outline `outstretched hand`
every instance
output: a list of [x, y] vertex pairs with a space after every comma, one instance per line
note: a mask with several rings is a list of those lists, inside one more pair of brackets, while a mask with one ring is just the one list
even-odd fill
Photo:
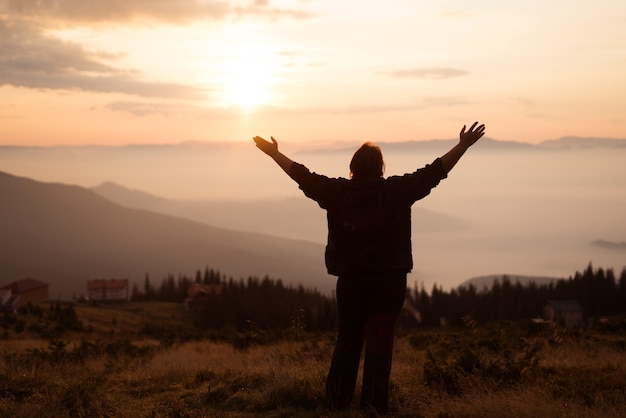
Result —
[[460, 143], [467, 148], [471, 146], [475, 143], [484, 135], [485, 131], [485, 125], [483, 124], [477, 126], [478, 122], [474, 122], [466, 133], [466, 126], [464, 125], [459, 135], [460, 139]]
[[291, 168], [294, 163], [290, 158], [279, 152], [278, 148], [278, 144], [274, 137], [270, 137], [272, 142], [270, 142], [258, 136], [254, 136], [253, 139], [257, 147], [266, 154], [274, 159], [274, 160], [286, 173], [290, 175]]
[[253, 139], [259, 149], [268, 155], [272, 157], [276, 156], [278, 152], [278, 144], [276, 140], [271, 136], [272, 143], [266, 140], [259, 136], [255, 136]]

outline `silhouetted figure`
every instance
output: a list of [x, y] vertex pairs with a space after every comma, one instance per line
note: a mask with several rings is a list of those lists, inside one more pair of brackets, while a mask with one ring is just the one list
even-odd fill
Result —
[[384, 414], [388, 412], [388, 389], [391, 367], [395, 326], [405, 298], [407, 273], [413, 268], [411, 245], [411, 205], [428, 195], [457, 163], [466, 150], [484, 135], [485, 126], [476, 122], [466, 131], [465, 125], [460, 132], [460, 141], [452, 149], [432, 163], [412, 173], [399, 176], [383, 177], [384, 163], [380, 147], [368, 142], [362, 145], [355, 153], [350, 164], [350, 178], [331, 178], [311, 172], [304, 166], [294, 162], [279, 151], [277, 141], [271, 136], [272, 143], [258, 136], [254, 137], [255, 145], [272, 158], [299, 186], [306, 196], [314, 200], [327, 211], [328, 227], [328, 240], [325, 253], [326, 266], [329, 273], [338, 276], [336, 291], [338, 314], [338, 335], [326, 386], [326, 406], [331, 409], [345, 409], [349, 407], [354, 393], [362, 348], [365, 343], [364, 370], [360, 406]]

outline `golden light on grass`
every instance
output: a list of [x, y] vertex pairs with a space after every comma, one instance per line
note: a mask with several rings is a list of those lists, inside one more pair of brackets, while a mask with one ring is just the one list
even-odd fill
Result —
[[[167, 318], [171, 329], [179, 329], [182, 336], [187, 335], [179, 325], [186, 321], [178, 304], [145, 303], [121, 307], [78, 307], [81, 320], [93, 324], [92, 331], [60, 336], [67, 345], [43, 347], [49, 340], [42, 337], [38, 345], [29, 326], [38, 318], [30, 318], [23, 332], [17, 333], [11, 328], [0, 344], [0, 417], [114, 416], [123, 418], [141, 416], [306, 417], [332, 416], [339, 418], [363, 417], [358, 408], [358, 388], [356, 405], [346, 412], [329, 414], [323, 405], [325, 379], [333, 349], [334, 333], [305, 333], [296, 339], [288, 336], [253, 343], [243, 349], [228, 339], [167, 339], [159, 342], [137, 331], [138, 323], [163, 323]], [[473, 331], [457, 328], [425, 329], [401, 329], [395, 345], [390, 391], [393, 416], [444, 417], [498, 417], [505, 411], [510, 418], [545, 417], [622, 417], [626, 402], [623, 332], [569, 331], [559, 328], [530, 330], [522, 324], [477, 325]], [[520, 364], [530, 366], [529, 374], [520, 371]], [[108, 326], [116, 317], [114, 328]]]

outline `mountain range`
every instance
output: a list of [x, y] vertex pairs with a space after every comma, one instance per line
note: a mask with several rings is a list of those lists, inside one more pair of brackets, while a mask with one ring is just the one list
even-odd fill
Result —
[[55, 183], [45, 183], [0, 172], [0, 234], [0, 285], [22, 278], [32, 277], [50, 284], [50, 297], [63, 299], [82, 294], [86, 289], [86, 280], [100, 278], [128, 278], [142, 287], [147, 274], [154, 286], [159, 284], [165, 276], [185, 274], [192, 277], [198, 269], [212, 268], [236, 279], [264, 275], [283, 280], [286, 285], [301, 285], [329, 293], [335, 284], [323, 269], [323, 248], [321, 244], [260, 234], [225, 229], [178, 217], [170, 216], [146, 210], [123, 207], [85, 188]]
[[[316, 203], [302, 196], [245, 200], [194, 200], [168, 199], [110, 182], [106, 182], [90, 189], [107, 199], [129, 208], [150, 210], [156, 212], [189, 219], [211, 225], [215, 225], [239, 231], [250, 231], [275, 236], [315, 242], [325, 244], [327, 236], [326, 216]], [[417, 207], [412, 208], [414, 228], [420, 232], [453, 230], [467, 227], [469, 223], [463, 219]]]
[[[326, 216], [316, 203], [306, 198], [294, 182], [250, 143], [185, 143], [164, 145], [44, 147], [0, 146], [0, 285], [28, 276], [51, 283], [51, 297], [68, 297], [84, 293], [87, 278], [128, 278], [142, 286], [146, 273], [156, 285], [167, 275], [192, 274], [209, 266], [235, 278], [267, 275], [330, 293], [336, 281], [325, 273], [323, 255], [326, 238]], [[494, 273], [521, 276], [566, 277], [589, 264], [621, 270], [624, 265], [625, 228], [623, 167], [626, 162], [626, 140], [594, 138], [568, 138], [532, 144], [483, 139], [428, 198], [413, 206], [413, 250], [415, 266], [409, 278], [412, 285], [455, 287], [467, 279]], [[388, 169], [387, 175], [401, 174], [422, 166], [451, 146], [452, 139], [425, 142], [381, 143]], [[313, 170], [331, 176], [345, 176], [352, 149], [340, 143], [324, 149], [305, 148], [302, 144], [285, 144], [287, 153]]]
[[[282, 279], [285, 283], [317, 289], [327, 294], [331, 293], [335, 281], [323, 271], [323, 244], [305, 240], [285, 237], [291, 235], [310, 237], [314, 230], [322, 240], [326, 229], [318, 207], [305, 199], [289, 198], [256, 202], [252, 211], [249, 202], [182, 201], [163, 198], [108, 182], [90, 189], [57, 183], [45, 183], [0, 172], [0, 194], [4, 197], [0, 206], [0, 230], [4, 239], [0, 242], [0, 284], [21, 278], [34, 277], [49, 283], [52, 298], [67, 299], [84, 293], [86, 280], [98, 278], [129, 278], [141, 289], [147, 274], [155, 286], [168, 274], [193, 276], [194, 271], [210, 267], [236, 279], [264, 275]], [[467, 222], [450, 216], [417, 208], [418, 230], [439, 230], [465, 228]], [[485, 276], [461, 284], [490, 285], [496, 276]], [[263, 224], [276, 235], [246, 232], [247, 227], [257, 230]], [[288, 213], [298, 213], [308, 218], [309, 222], [300, 222]], [[227, 228], [211, 226], [205, 222], [214, 222]]]

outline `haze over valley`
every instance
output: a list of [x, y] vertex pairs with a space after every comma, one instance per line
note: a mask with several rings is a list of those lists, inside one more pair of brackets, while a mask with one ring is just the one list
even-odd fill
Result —
[[[236, 278], [252, 275], [271, 276], [331, 293], [335, 279], [324, 272], [323, 251], [326, 236], [325, 212], [299, 192], [297, 185], [251, 143], [188, 143], [176, 145], [109, 147], [2, 147], [0, 154], [1, 188], [2, 283], [29, 276], [44, 280], [65, 275], [62, 285], [51, 287], [51, 296], [81, 294], [86, 279], [124, 276], [142, 285], [146, 272], [156, 284], [167, 274], [194, 274], [197, 269], [214, 268]], [[571, 138], [534, 145], [486, 139], [471, 150], [431, 195], [413, 206], [414, 271], [410, 276], [411, 285], [454, 287], [472, 277], [499, 274], [565, 278], [589, 264], [620, 271], [626, 263], [623, 243], [626, 239], [624, 176], [616, 176], [626, 164], [626, 141]], [[279, 144], [284, 152], [313, 170], [331, 176], [346, 176], [349, 159], [359, 143], [299, 148], [285, 141]], [[403, 174], [430, 162], [451, 147], [452, 141], [381, 143], [387, 166], [386, 175]]]
[[322, 246], [314, 243], [223, 229], [186, 219], [168, 216], [149, 211], [125, 208], [81, 187], [44, 183], [0, 173], [0, 188], [3, 198], [0, 208], [0, 230], [3, 238], [0, 245], [1, 282], [6, 283], [20, 278], [31, 277], [50, 283], [50, 298], [68, 299], [86, 293], [86, 280], [97, 278], [127, 278], [142, 289], [147, 274], [152, 284], [158, 286], [167, 275], [194, 277], [196, 271], [211, 268], [237, 280], [251, 276], [262, 277], [266, 275], [283, 281], [286, 285], [304, 285], [330, 293], [323, 269], [314, 255], [322, 251]]

